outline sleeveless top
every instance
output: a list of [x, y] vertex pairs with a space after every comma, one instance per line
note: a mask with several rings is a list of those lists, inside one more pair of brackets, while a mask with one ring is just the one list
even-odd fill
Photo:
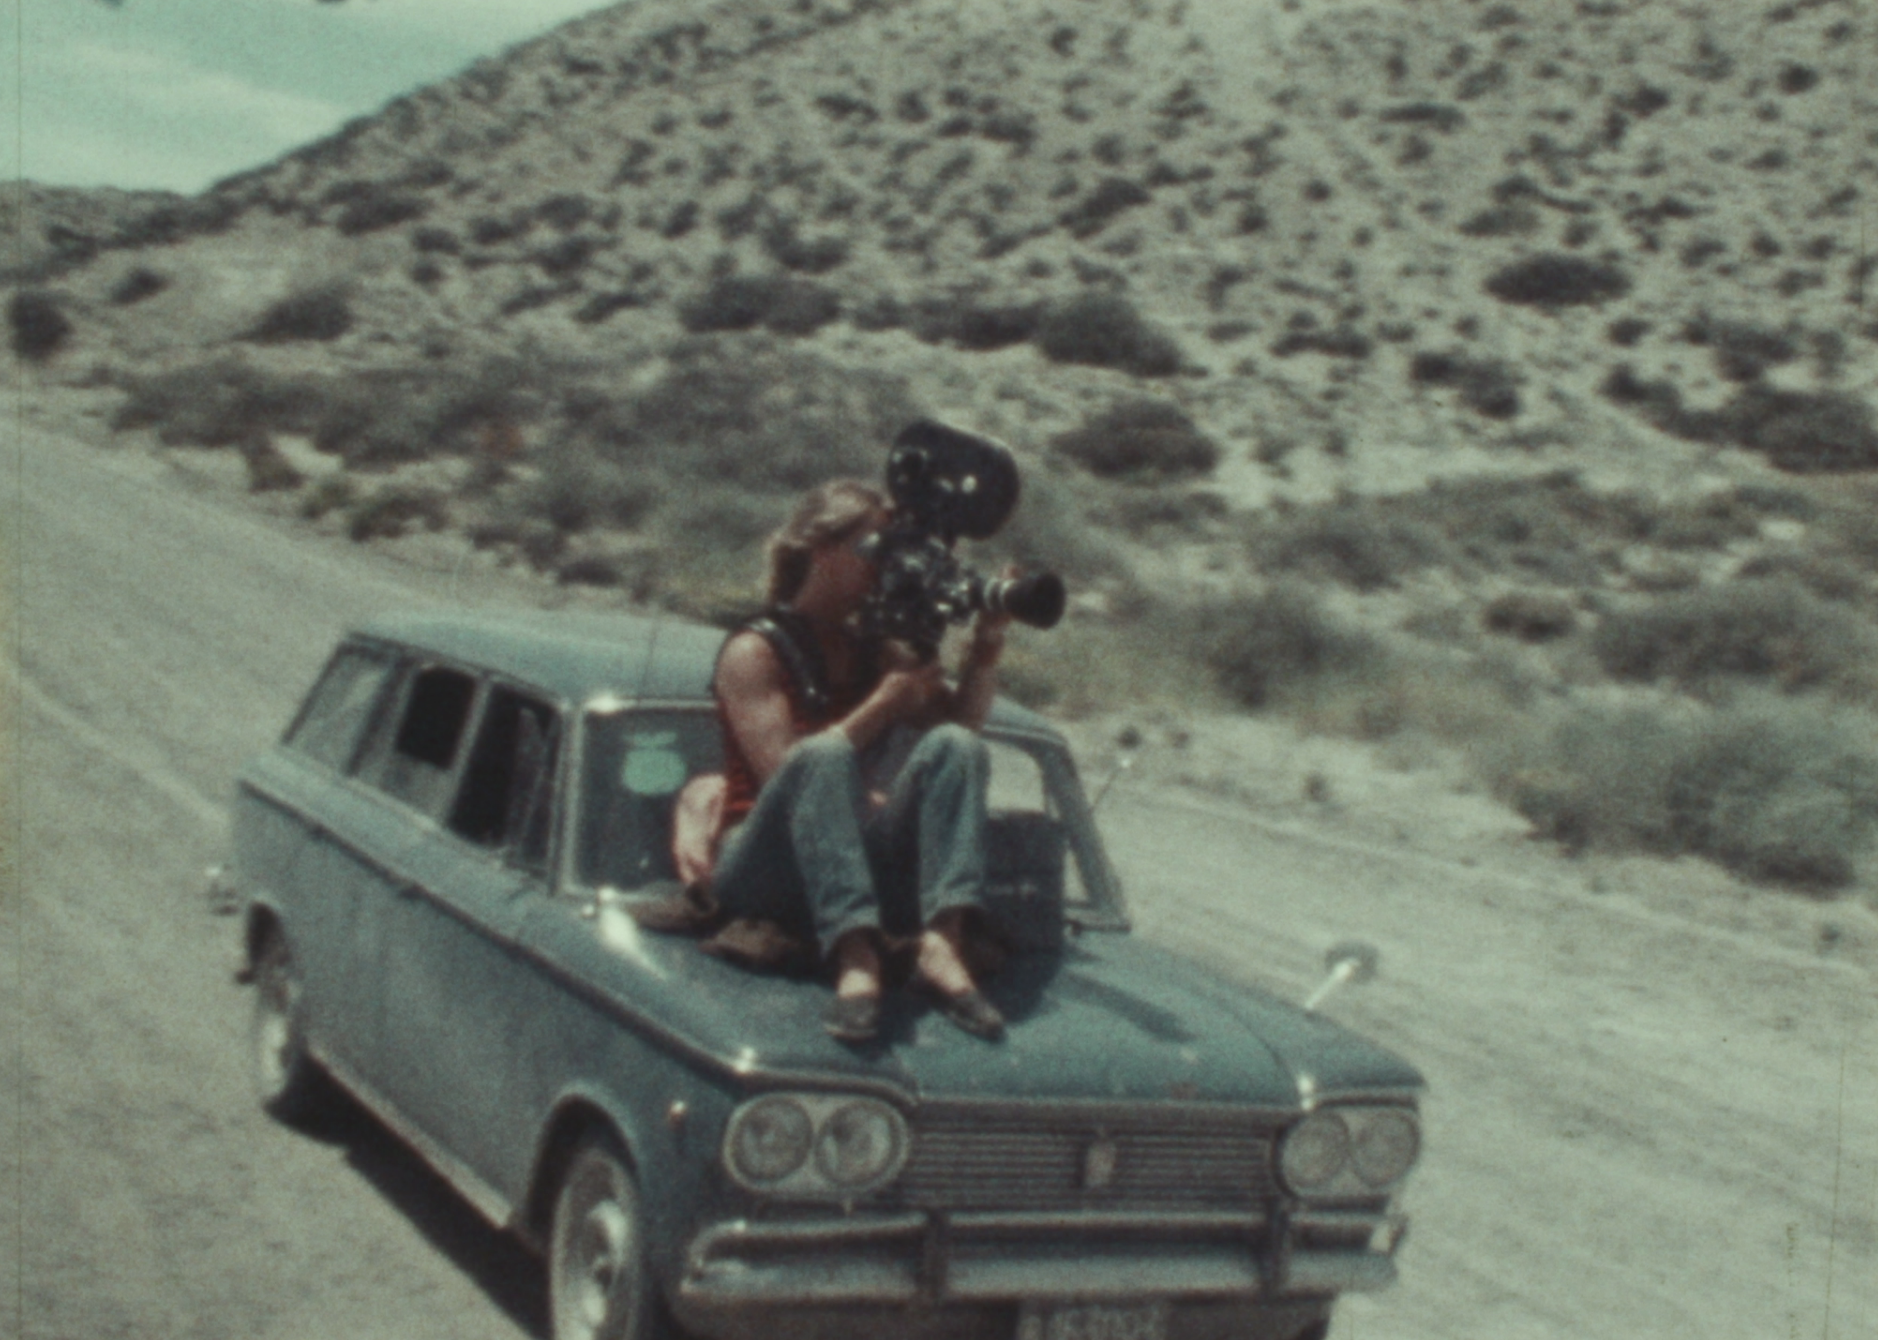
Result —
[[[821, 647], [807, 619], [785, 606], [774, 608], [734, 629], [727, 641], [745, 632], [756, 632], [771, 645], [784, 669], [791, 720], [797, 740], [820, 731], [843, 719], [871, 694], [880, 677], [880, 647], [876, 641], [862, 641], [856, 648], [855, 673], [845, 691], [837, 692], [831, 688]], [[720, 696], [716, 706], [724, 742], [724, 773], [727, 784], [723, 818], [725, 828], [742, 820], [754, 806], [760, 785], [738, 741]]]

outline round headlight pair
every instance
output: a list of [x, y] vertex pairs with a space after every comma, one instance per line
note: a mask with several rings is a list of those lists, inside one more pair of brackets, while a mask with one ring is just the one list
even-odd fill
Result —
[[1382, 1193], [1408, 1173], [1419, 1153], [1419, 1129], [1413, 1110], [1397, 1107], [1369, 1108], [1327, 1108], [1312, 1114], [1284, 1135], [1279, 1156], [1279, 1173], [1286, 1187], [1297, 1194], [1311, 1196]]
[[740, 1107], [733, 1115], [725, 1136], [725, 1163], [733, 1178], [749, 1189], [770, 1193], [845, 1197], [872, 1189], [898, 1172], [907, 1151], [907, 1129], [899, 1113], [878, 1099], [778, 1094], [758, 1098]]

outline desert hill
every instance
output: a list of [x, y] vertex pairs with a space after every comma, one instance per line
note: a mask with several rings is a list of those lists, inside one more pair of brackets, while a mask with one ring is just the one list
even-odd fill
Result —
[[233, 448], [263, 500], [373, 542], [465, 536], [485, 559], [709, 615], [738, 603], [781, 500], [831, 472], [876, 473], [883, 439], [915, 412], [940, 413], [1011, 442], [1029, 471], [1023, 519], [995, 547], [1066, 570], [1078, 593], [1072, 621], [1012, 667], [1021, 691], [1072, 712], [1192, 679], [1167, 667], [1197, 659], [1226, 699], [1377, 738], [1420, 733], [1464, 750], [1484, 777], [1556, 837], [1702, 851], [1764, 876], [1844, 884], [1878, 816], [1878, 755], [1865, 745], [1874, 696], [1878, 323], [1869, 295], [1878, 87], [1860, 72], [1873, 36], [1851, 3], [1212, 4], [1123, 0], [752, 0], [625, 5], [570, 24], [188, 201], [54, 218], [28, 194], [14, 279], [14, 343], [42, 383], [107, 399], [116, 426], [179, 447]]

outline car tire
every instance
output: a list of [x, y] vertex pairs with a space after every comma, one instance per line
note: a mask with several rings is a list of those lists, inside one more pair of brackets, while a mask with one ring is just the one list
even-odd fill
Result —
[[270, 1115], [290, 1124], [303, 1124], [319, 1114], [329, 1096], [325, 1078], [307, 1049], [301, 1019], [301, 986], [286, 939], [277, 926], [265, 931], [252, 959], [252, 981], [255, 994], [251, 1025], [251, 1067], [260, 1104]]
[[663, 1302], [651, 1273], [641, 1201], [629, 1164], [617, 1141], [603, 1132], [584, 1138], [571, 1157], [557, 1191], [549, 1240], [548, 1275], [552, 1340], [671, 1340]]

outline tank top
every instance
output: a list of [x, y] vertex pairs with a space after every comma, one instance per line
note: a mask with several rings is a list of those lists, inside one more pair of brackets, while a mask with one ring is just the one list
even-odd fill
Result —
[[[879, 643], [869, 640], [856, 646], [857, 657], [849, 685], [839, 692], [831, 688], [819, 641], [807, 619], [787, 607], [776, 607], [736, 628], [725, 642], [745, 632], [756, 632], [771, 645], [784, 669], [790, 714], [796, 740], [818, 732], [843, 719], [871, 694], [881, 676]], [[724, 742], [724, 770], [727, 786], [723, 821], [726, 827], [742, 820], [754, 806], [761, 785], [740, 746], [720, 696], [717, 711]]]

